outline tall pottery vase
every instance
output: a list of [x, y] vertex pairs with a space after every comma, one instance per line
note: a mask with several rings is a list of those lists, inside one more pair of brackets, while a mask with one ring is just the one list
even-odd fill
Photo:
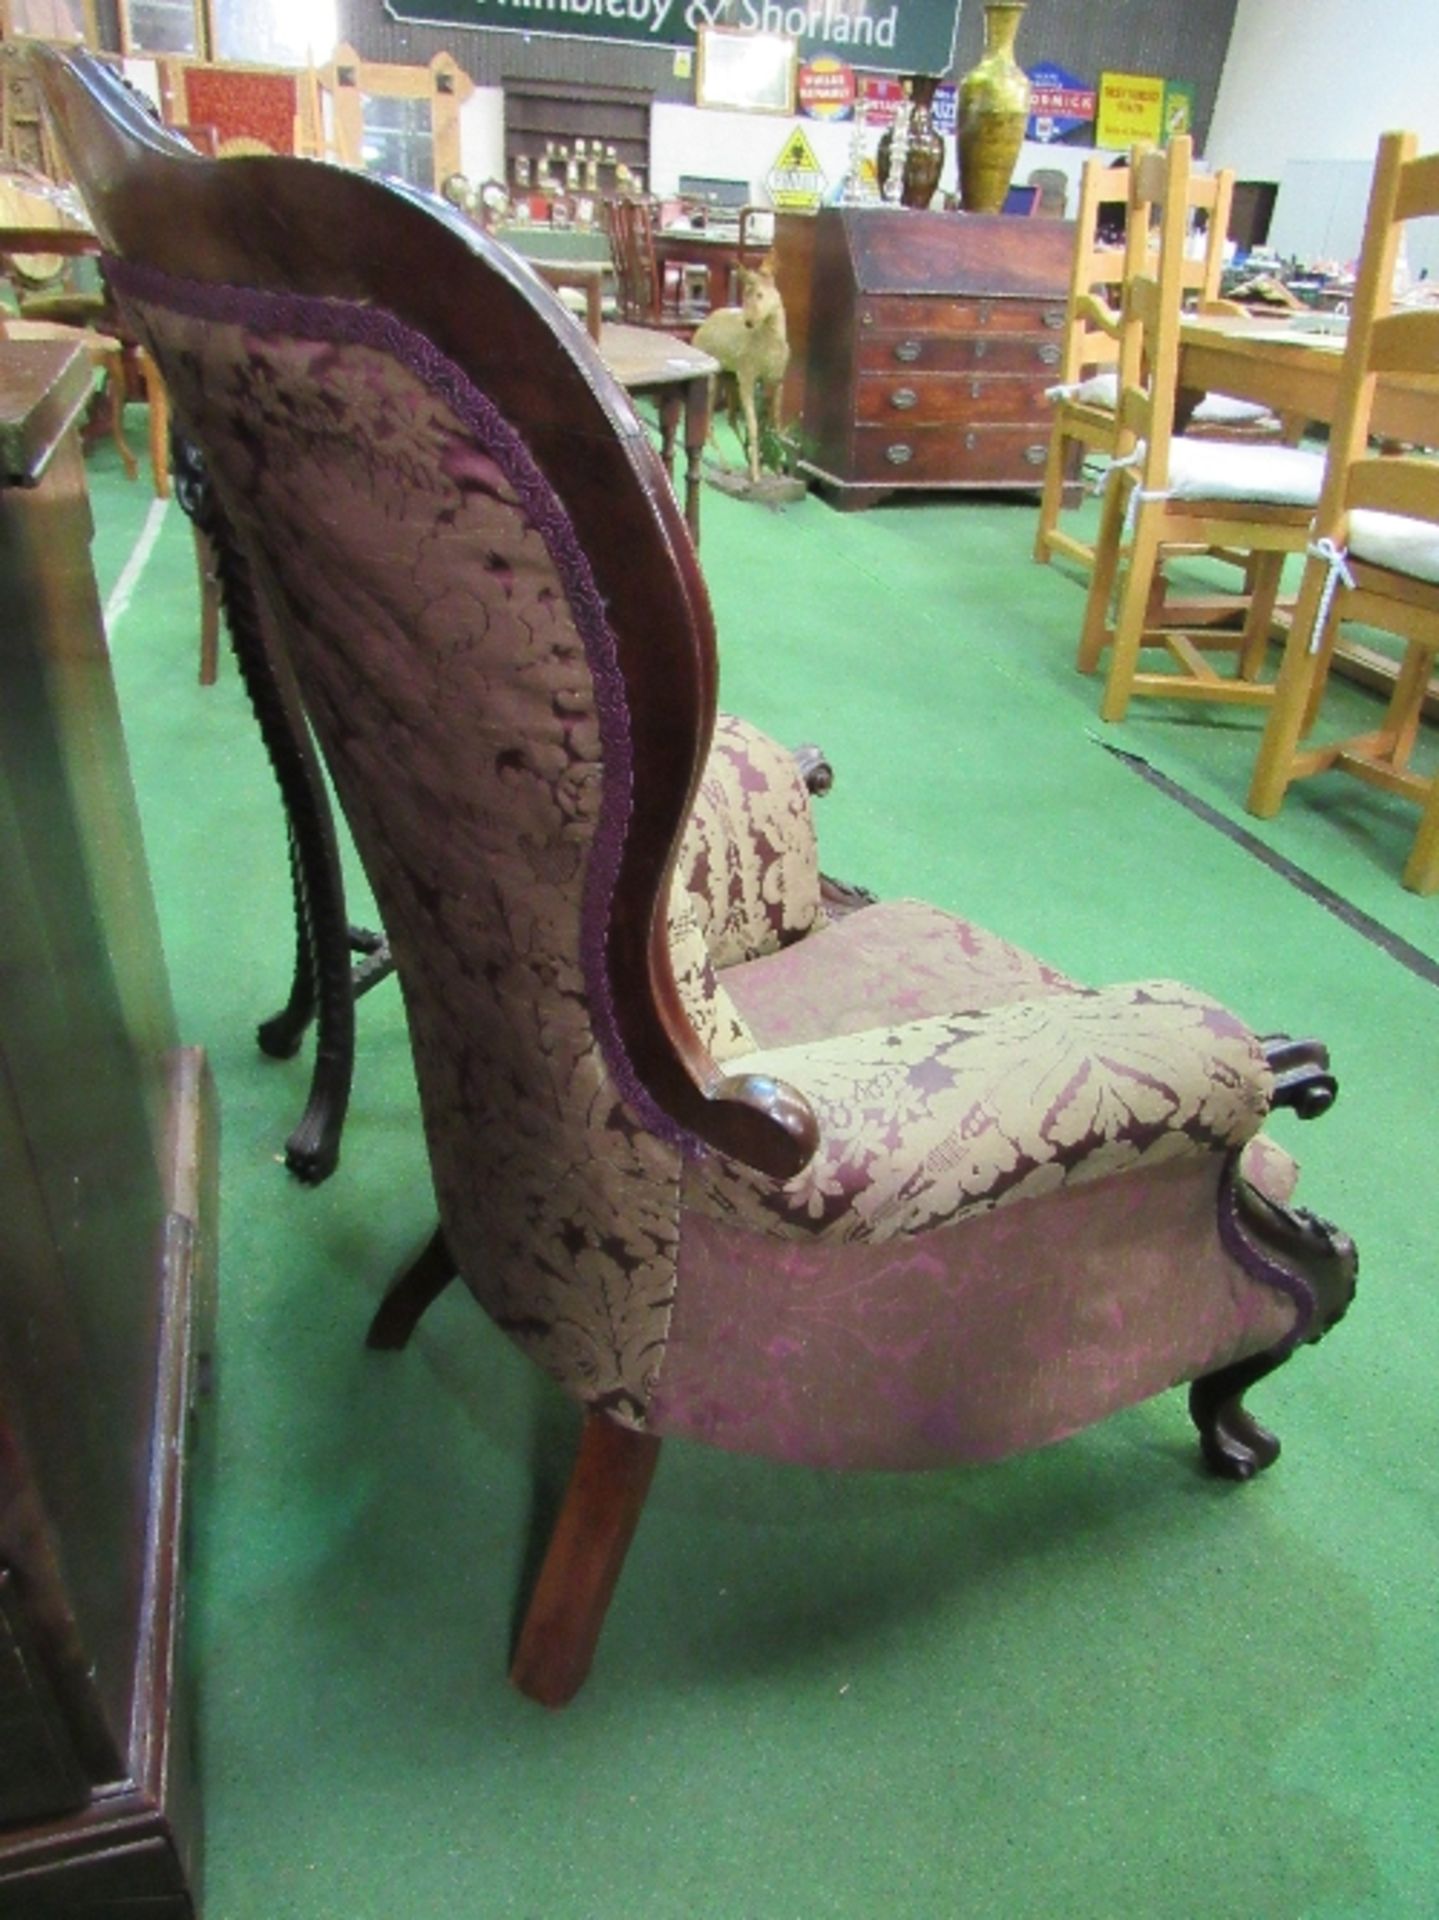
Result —
[[1013, 46], [1026, 0], [989, 0], [985, 7], [985, 51], [979, 63], [960, 81], [958, 93], [958, 165], [961, 205], [966, 212], [997, 213], [1002, 207], [1023, 139], [1030, 103], [1030, 80], [1014, 58]]

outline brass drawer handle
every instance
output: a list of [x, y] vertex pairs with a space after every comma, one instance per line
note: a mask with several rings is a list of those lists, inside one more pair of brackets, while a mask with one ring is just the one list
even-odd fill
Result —
[[978, 435], [971, 431], [965, 434], [964, 443], [966, 451], [972, 451], [976, 449], [978, 445]]
[[913, 456], [913, 448], [904, 443], [893, 443], [885, 449], [885, 458], [891, 465], [900, 466], [909, 462]]
[[980, 339], [973, 343], [973, 358], [980, 359], [986, 357], [988, 349], [988, 340]]
[[980, 398], [984, 386], [984, 382], [980, 377], [971, 378], [970, 387], [970, 392], [971, 398], [976, 399]]
[[1045, 310], [1042, 316], [1043, 325], [1047, 328], [1058, 329], [1065, 325], [1065, 309], [1061, 308], [1049, 308]]
[[1043, 444], [1031, 444], [1025, 451], [1024, 457], [1027, 463], [1033, 466], [1041, 466], [1045, 464], [1047, 457], [1047, 447]]
[[874, 316], [871, 310], [866, 309], [862, 309], [860, 313], [861, 324], [867, 327], [874, 325]]
[[908, 410], [913, 408], [917, 405], [918, 395], [914, 389], [903, 387], [895, 390], [890, 396], [891, 404], [896, 410]]
[[920, 340], [908, 339], [896, 343], [893, 350], [894, 359], [907, 364], [918, 360], [923, 349]]
[[978, 320], [980, 325], [987, 325], [991, 321], [993, 308], [990, 300], [985, 299], [980, 301], [978, 309]]
[[1037, 356], [1042, 365], [1053, 366], [1058, 364], [1061, 358], [1061, 347], [1056, 343], [1045, 343], [1038, 350]]

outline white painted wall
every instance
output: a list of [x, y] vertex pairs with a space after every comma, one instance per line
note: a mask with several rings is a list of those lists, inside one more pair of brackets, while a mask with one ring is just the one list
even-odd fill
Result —
[[[1345, 262], [1358, 254], [1369, 178], [1380, 134], [1395, 127], [1414, 131], [1424, 152], [1439, 149], [1439, 0], [1373, 0], [1357, 8], [1351, 0], [1240, 0], [1210, 128], [1207, 157], [1214, 166], [1232, 167], [1240, 179], [1276, 180], [1281, 184], [1269, 243], [1281, 252]], [[1409, 264], [1439, 273], [1439, 222], [1415, 223]]]
[[1439, 4], [1434, 0], [1372, 0], [1358, 7], [1350, 0], [1239, 0], [1209, 134], [1207, 155], [1215, 165], [1233, 167], [1239, 178], [1279, 180], [1290, 158], [1372, 160], [1380, 133], [1396, 127], [1414, 130], [1424, 151], [1439, 148]]

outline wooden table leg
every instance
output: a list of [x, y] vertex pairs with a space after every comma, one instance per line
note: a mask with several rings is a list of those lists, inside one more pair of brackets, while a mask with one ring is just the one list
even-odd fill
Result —
[[673, 483], [674, 476], [674, 452], [677, 433], [683, 410], [682, 397], [676, 388], [668, 385], [657, 392], [656, 399], [661, 435], [660, 453], [664, 470]]
[[707, 375], [686, 382], [684, 389], [685, 453], [686, 457], [684, 514], [697, 549], [700, 539], [700, 498], [702, 454], [708, 437], [710, 422], [710, 381]]

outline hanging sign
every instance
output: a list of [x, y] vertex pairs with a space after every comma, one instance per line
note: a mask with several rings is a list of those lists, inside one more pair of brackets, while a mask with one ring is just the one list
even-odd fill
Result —
[[1095, 120], [1097, 94], [1076, 75], [1055, 64], [1043, 62], [1029, 69], [1031, 85], [1031, 104], [1026, 136], [1031, 140], [1047, 143], [1061, 140]]
[[790, 134], [766, 177], [765, 182], [772, 205], [777, 209], [813, 212], [822, 204], [828, 184], [827, 178], [802, 127], [796, 126]]
[[1174, 136], [1193, 133], [1195, 110], [1195, 88], [1192, 82], [1168, 80], [1165, 85], [1163, 105], [1163, 136], [1166, 141]]
[[853, 116], [856, 96], [856, 78], [853, 68], [832, 56], [820, 55], [801, 66], [797, 75], [796, 94], [799, 110], [808, 117], [826, 121], [848, 120]]
[[1162, 136], [1165, 83], [1162, 77], [1105, 72], [1100, 75], [1095, 140], [1096, 147], [1125, 151], [1137, 141], [1159, 142]]
[[952, 70], [960, 0], [384, 0], [385, 12], [400, 22], [448, 27], [506, 30], [535, 35], [694, 48], [700, 27], [717, 26], [789, 35], [797, 41], [800, 60], [808, 62], [821, 55], [889, 73], [941, 73]]
[[888, 76], [868, 72], [858, 75], [858, 110], [865, 126], [889, 127], [899, 105], [904, 98], [904, 91], [900, 80]]

